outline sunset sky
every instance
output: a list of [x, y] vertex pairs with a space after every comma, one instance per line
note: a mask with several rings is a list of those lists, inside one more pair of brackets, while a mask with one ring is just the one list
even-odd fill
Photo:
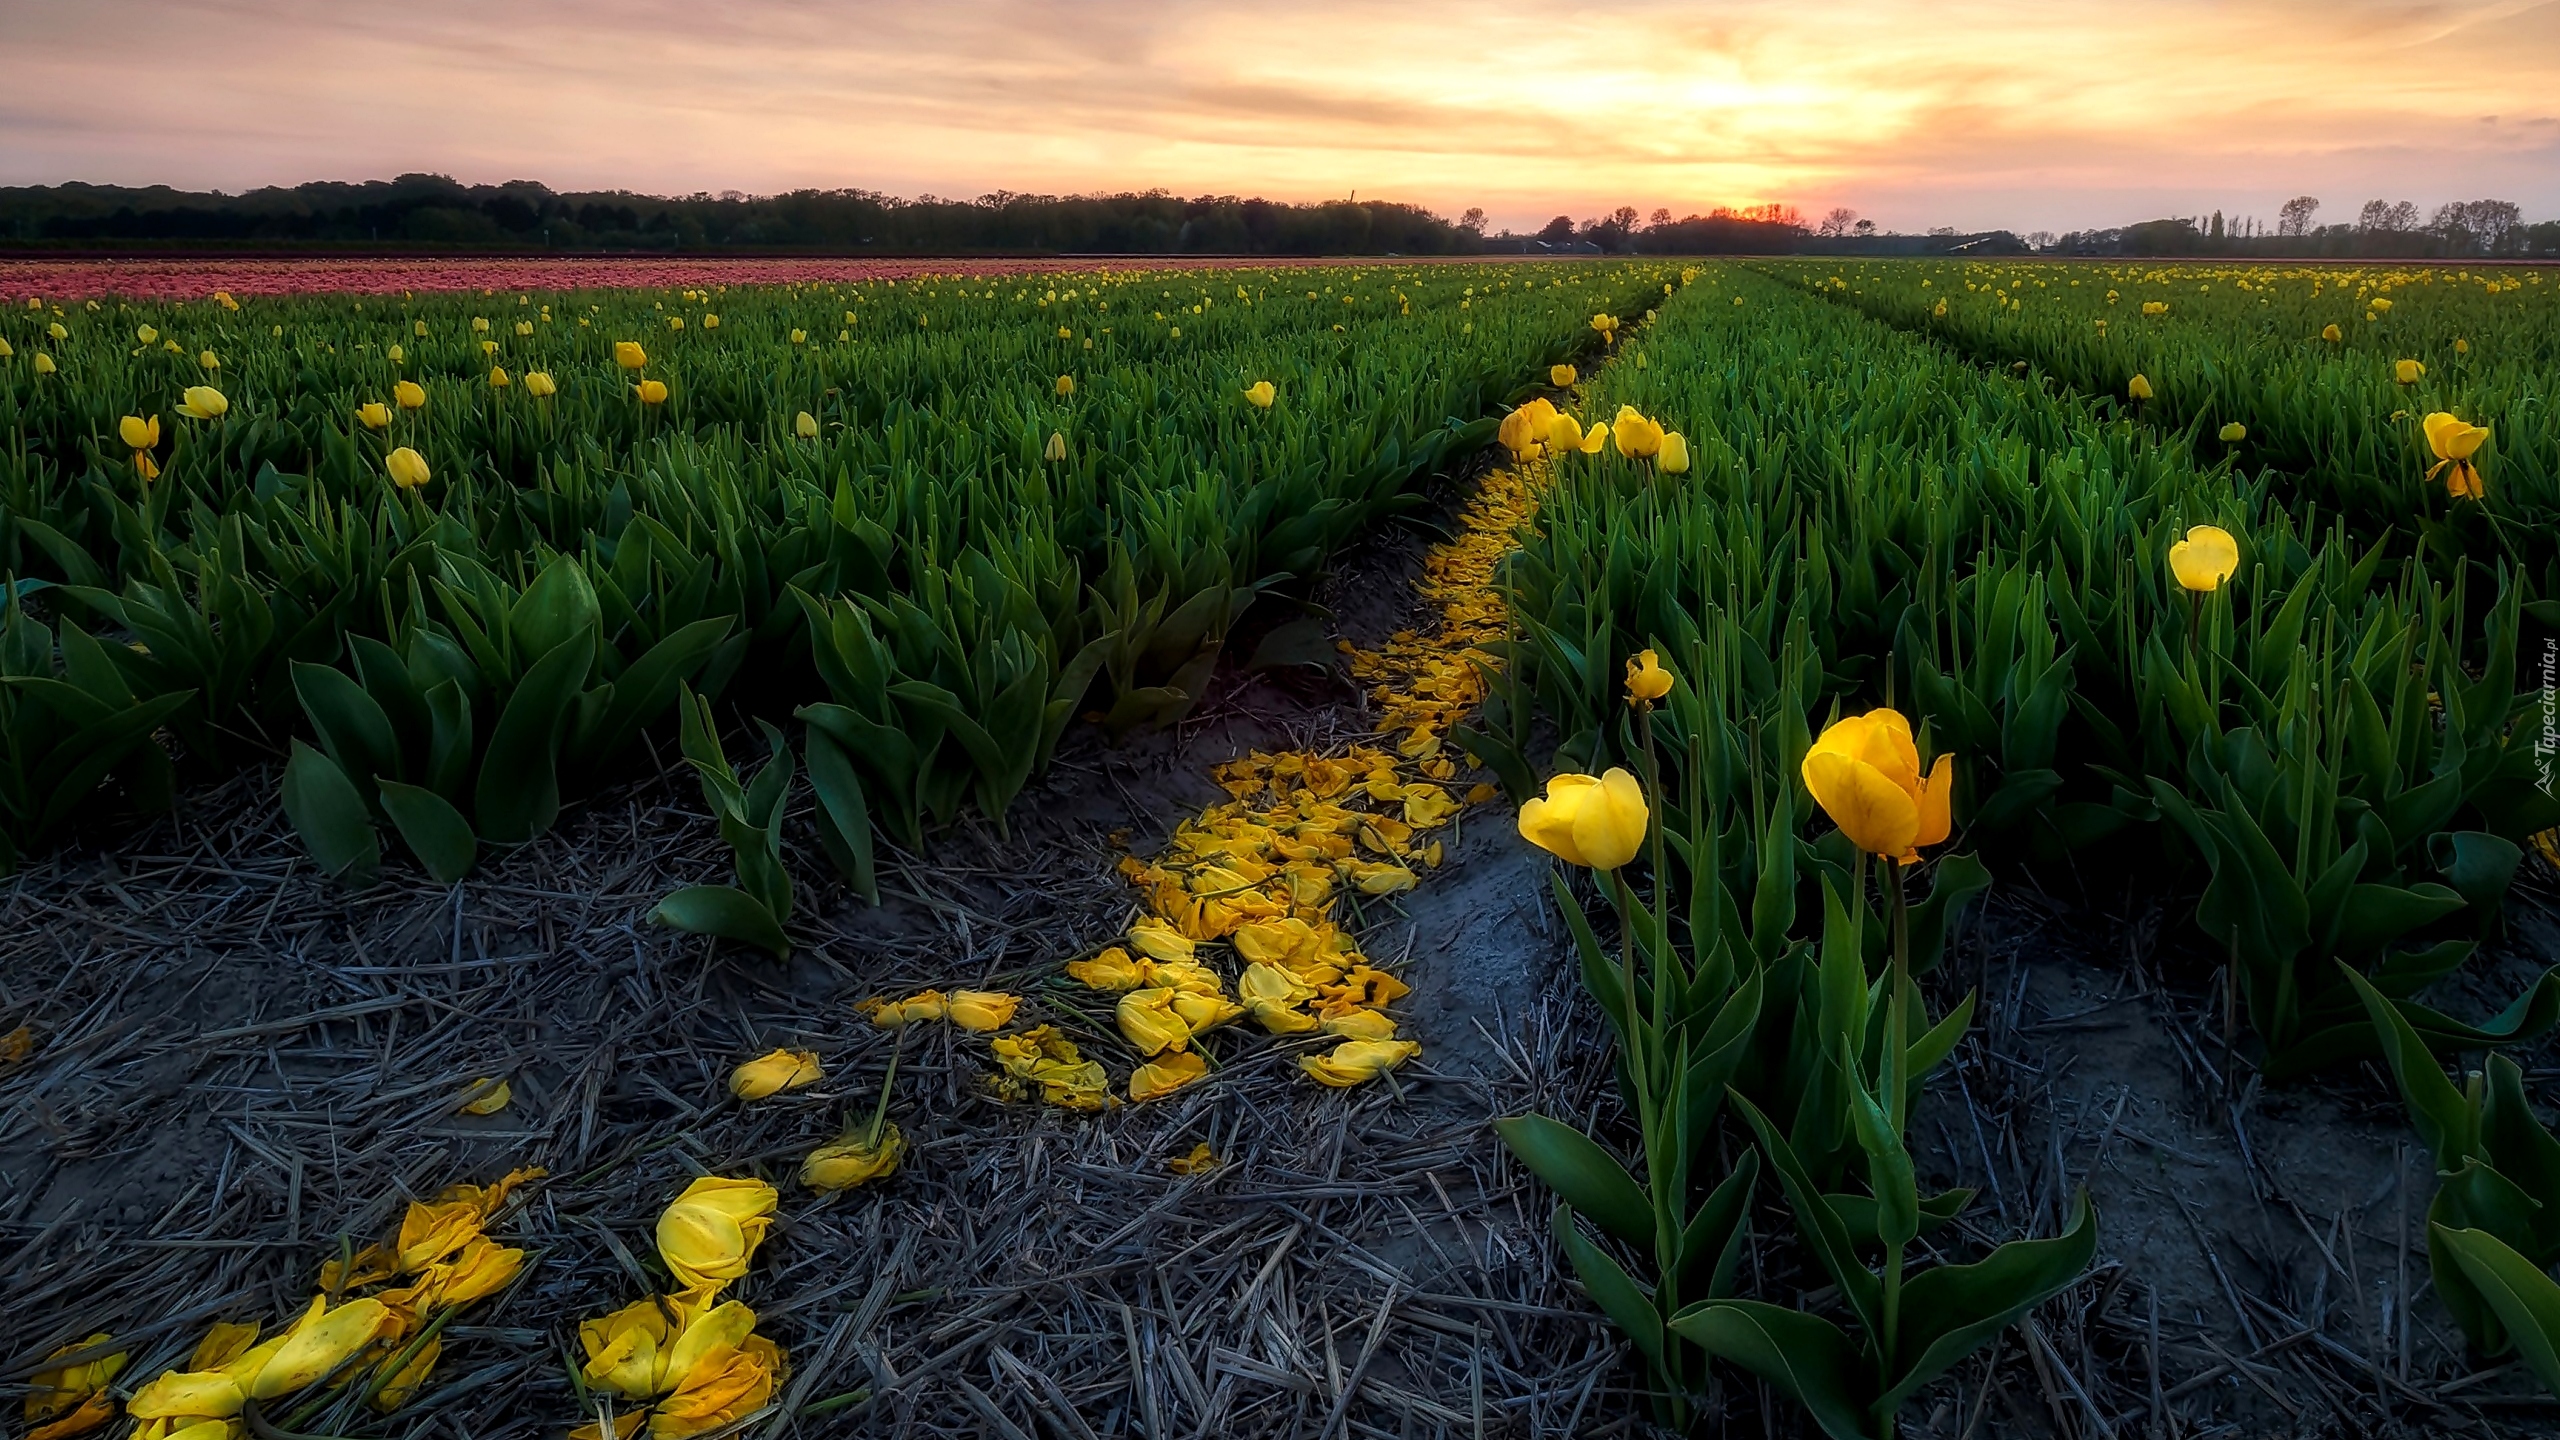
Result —
[[2533, 220], [2560, 215], [2560, 3], [2166, 0], [2136, 5], [2014, 0], [1529, 4], [1513, 0], [1282, 3], [977, 0], [895, 5], [794, 0], [458, 0], [392, 5], [363, 0], [0, 0], [0, 185], [78, 180], [226, 189], [419, 171], [659, 193], [855, 186], [911, 196], [1152, 188], [1307, 199], [1348, 194], [1490, 211], [1498, 227], [1630, 205], [1682, 213], [1769, 200], [1852, 207], [1890, 227], [2065, 229], [2218, 209], [2270, 219], [2286, 195], [2320, 196], [2323, 220], [2350, 219], [2363, 199], [2510, 198]]

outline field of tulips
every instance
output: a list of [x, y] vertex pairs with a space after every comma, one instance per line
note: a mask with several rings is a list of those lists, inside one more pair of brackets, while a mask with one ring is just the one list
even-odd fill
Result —
[[[1936, 967], [1954, 906], [1990, 882], [2087, 861], [2190, 900], [2186, 944], [2218, 964], [2237, 1065], [2271, 1083], [2386, 1056], [2445, 1175], [2428, 1230], [2436, 1290], [2482, 1357], [2513, 1352], [2560, 1394], [2560, 1287], [2549, 1279], [2560, 1168], [2501, 1048], [2532, 1042], [2560, 1020], [2560, 965], [2475, 1024], [2423, 998], [2498, 931], [2508, 886], [2560, 816], [2540, 741], [2546, 694], [2519, 649], [2560, 617], [2551, 505], [2551, 312], [2539, 277], [2326, 273], [2330, 310], [2359, 327], [2352, 342], [2319, 338], [2318, 272], [2242, 282], [2204, 271], [1800, 263], [1703, 269], [1580, 398], [1590, 417], [1619, 416], [1604, 446], [1537, 415], [1502, 438], [1557, 472], [1511, 574], [1516, 631], [1482, 728], [1460, 738], [1525, 791], [1538, 720], [1561, 737], [1546, 795], [1522, 811], [1523, 834], [1598, 878], [1620, 935], [1579, 932], [1587, 984], [1612, 1022], [1644, 1148], [1639, 1175], [1560, 1120], [1522, 1116], [1504, 1138], [1561, 1196], [1555, 1231], [1589, 1290], [1648, 1359], [1670, 1415], [1703, 1398], [1711, 1359], [1729, 1362], [1795, 1397], [1831, 1437], [1890, 1436], [1902, 1402], [2089, 1264], [2098, 1222], [2084, 1201], [2057, 1235], [2015, 1238], [1970, 1262], [1914, 1270], [1914, 1241], [1964, 1212], [1971, 1193], [1918, 1194], [1905, 1134], [1910, 1100], [1966, 1033], [1975, 997], [1931, 1016], [1914, 982]], [[1759, 1178], [1775, 1178], [1804, 1248], [1839, 1300], [1815, 1311], [1749, 1292], [1732, 1259]], [[2488, 1052], [2491, 1089], [2459, 1092], [2441, 1068]], [[2395, 380], [2392, 347], [2423, 348], [2425, 373]], [[1721, 1132], [1745, 1145], [1738, 1166], [1709, 1166]], [[2447, 451], [2478, 420], [2496, 440]]]

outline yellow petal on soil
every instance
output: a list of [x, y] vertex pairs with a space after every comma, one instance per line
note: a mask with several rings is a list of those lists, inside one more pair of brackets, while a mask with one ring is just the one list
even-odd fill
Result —
[[512, 1100], [511, 1085], [506, 1080], [483, 1077], [474, 1081], [466, 1091], [466, 1098], [459, 1106], [461, 1113], [477, 1116], [487, 1116], [503, 1111]]
[[816, 1083], [824, 1074], [816, 1053], [805, 1050], [776, 1049], [760, 1058], [743, 1063], [734, 1070], [729, 1081], [730, 1093], [741, 1101], [754, 1101]]
[[288, 1394], [322, 1380], [369, 1345], [382, 1333], [388, 1312], [378, 1299], [361, 1299], [330, 1309], [324, 1296], [315, 1296], [308, 1308], [283, 1338], [284, 1342], [246, 1387], [248, 1398], [264, 1401]]
[[1168, 1171], [1177, 1175], [1192, 1175], [1206, 1172], [1217, 1167], [1221, 1162], [1208, 1143], [1200, 1142], [1186, 1155], [1168, 1159], [1165, 1164]]
[[1324, 1019], [1320, 1026], [1326, 1033], [1350, 1040], [1386, 1041], [1395, 1039], [1397, 1025], [1391, 1018], [1373, 1009], [1353, 1008]]
[[1129, 937], [1131, 947], [1149, 958], [1161, 961], [1192, 961], [1196, 949], [1194, 941], [1153, 917], [1138, 921], [1132, 928]]
[[1205, 1077], [1207, 1070], [1205, 1059], [1194, 1052], [1175, 1052], [1136, 1067], [1129, 1080], [1129, 1095], [1133, 1102], [1144, 1103], [1169, 1095]]
[[1070, 962], [1065, 966], [1066, 974], [1094, 990], [1119, 991], [1136, 988], [1145, 983], [1146, 975], [1127, 950], [1114, 946], [1087, 960]]
[[1190, 1028], [1174, 1010], [1172, 1002], [1176, 992], [1168, 988], [1154, 987], [1128, 992], [1121, 997], [1115, 1012], [1118, 1027], [1123, 1035], [1142, 1055], [1153, 1056], [1169, 1049], [1178, 1050], [1188, 1047]]
[[907, 1146], [901, 1130], [893, 1123], [884, 1123], [876, 1144], [866, 1144], [860, 1133], [849, 1133], [835, 1142], [812, 1151], [803, 1161], [799, 1174], [802, 1185], [823, 1193], [856, 1187], [894, 1172]]
[[773, 1186], [759, 1180], [707, 1176], [696, 1179], [661, 1215], [656, 1228], [656, 1241], [661, 1257], [683, 1286], [690, 1290], [713, 1290], [746, 1274], [754, 1250], [769, 1230], [779, 1197]]
[[1350, 1040], [1338, 1045], [1328, 1054], [1301, 1056], [1299, 1066], [1321, 1084], [1343, 1089], [1373, 1079], [1420, 1052], [1419, 1042], [1390, 1040], [1382, 1041]]
[[1020, 1002], [1019, 997], [1008, 993], [961, 990], [951, 993], [948, 1004], [948, 1015], [952, 1023], [963, 1029], [980, 1033], [994, 1032], [1009, 1023]]
[[243, 1386], [226, 1372], [166, 1372], [136, 1391], [126, 1405], [127, 1413], [138, 1421], [224, 1419], [238, 1415], [247, 1397]]

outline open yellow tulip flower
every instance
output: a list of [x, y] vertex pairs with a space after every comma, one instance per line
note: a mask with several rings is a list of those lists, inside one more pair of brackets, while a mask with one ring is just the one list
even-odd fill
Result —
[[177, 408], [180, 413], [199, 420], [215, 420], [226, 414], [229, 408], [229, 401], [220, 391], [211, 386], [200, 385], [187, 387]]
[[1175, 1010], [1173, 1001], [1179, 992], [1169, 988], [1152, 987], [1127, 992], [1122, 995], [1115, 1012], [1118, 1027], [1123, 1035], [1142, 1055], [1153, 1056], [1167, 1050], [1187, 1049], [1192, 1034], [1191, 1027]]
[[385, 458], [385, 471], [396, 486], [402, 489], [415, 489], [426, 485], [432, 477], [428, 463], [415, 449], [404, 446], [392, 450]]
[[2127, 394], [2130, 399], [2138, 402], [2151, 400], [2154, 394], [2152, 385], [2144, 375], [2137, 373], [2127, 383]]
[[511, 380], [504, 368], [493, 366], [488, 377], [488, 383], [492, 389], [506, 388], [511, 384]]
[[1371, 1080], [1420, 1053], [1420, 1042], [1397, 1040], [1346, 1040], [1326, 1054], [1301, 1056], [1299, 1067], [1319, 1083], [1336, 1088], [1345, 1088]]
[[525, 389], [528, 395], [534, 398], [547, 398], [555, 394], [557, 389], [556, 380], [546, 371], [529, 371], [523, 377]]
[[1649, 706], [1665, 697], [1674, 686], [1674, 677], [1661, 666], [1656, 652], [1649, 647], [1627, 661], [1625, 683], [1631, 705]]
[[1815, 800], [1859, 849], [1908, 864], [1917, 863], [1919, 847], [1943, 842], [1951, 828], [1952, 756], [1941, 754], [1924, 780], [1908, 721], [1897, 711], [1881, 707], [1864, 715], [1845, 718], [1828, 726], [1803, 758], [1801, 775]]
[[2394, 362], [2394, 377], [2396, 382], [2404, 387], [2416, 384], [2425, 375], [2425, 366], [2415, 359], [2403, 358]]
[[1649, 811], [1641, 786], [1630, 772], [1613, 766], [1603, 777], [1565, 772], [1549, 778], [1546, 795], [1530, 800], [1519, 810], [1518, 827], [1524, 839], [1570, 864], [1611, 872], [1627, 863], [1639, 852], [1648, 829]]
[[[128, 1353], [121, 1352], [41, 1371], [28, 1378], [29, 1391], [24, 1402], [24, 1416], [31, 1426], [27, 1440], [62, 1440], [106, 1425], [116, 1415], [116, 1402], [106, 1389], [128, 1363]], [[111, 1342], [110, 1334], [100, 1333], [55, 1349], [47, 1359], [58, 1359]]]
[[823, 1069], [816, 1054], [806, 1050], [776, 1049], [766, 1055], [739, 1065], [731, 1075], [728, 1088], [733, 1096], [743, 1101], [754, 1101], [813, 1084], [823, 1077]]
[[372, 401], [359, 406], [356, 412], [357, 421], [366, 428], [379, 431], [388, 427], [392, 418], [389, 407], [378, 401]]
[[961, 990], [951, 993], [947, 1008], [948, 1020], [963, 1029], [983, 1033], [999, 1030], [1010, 1021], [1020, 1002], [1020, 997], [1008, 993]]
[[1659, 453], [1664, 434], [1660, 425], [1629, 406], [1622, 406], [1610, 427], [1612, 439], [1619, 453], [1629, 458], [1649, 458]]
[[1276, 389], [1272, 382], [1265, 379], [1245, 388], [1244, 397], [1257, 408], [1268, 409], [1272, 407], [1276, 398]]
[[1552, 387], [1560, 389], [1567, 388], [1575, 384], [1578, 378], [1576, 368], [1570, 364], [1560, 363], [1550, 367], [1550, 380]]
[[850, 1132], [831, 1143], [814, 1149], [804, 1160], [798, 1174], [802, 1186], [824, 1193], [857, 1187], [894, 1172], [907, 1146], [902, 1132], [894, 1122], [883, 1122], [877, 1137], [868, 1138], [858, 1132]]
[[1129, 1080], [1129, 1096], [1133, 1102], [1144, 1103], [1165, 1097], [1205, 1077], [1207, 1070], [1206, 1060], [1195, 1052], [1182, 1051], [1163, 1055], [1134, 1069]]
[[616, 341], [613, 352], [616, 364], [622, 369], [636, 371], [646, 366], [648, 358], [642, 346], [635, 341]]
[[2168, 561], [2174, 577], [2186, 590], [2201, 593], [2215, 592], [2237, 569], [2239, 555], [2236, 541], [2230, 533], [2218, 527], [2206, 525], [2193, 527], [2169, 548]]
[[148, 450], [157, 446], [160, 436], [160, 429], [157, 415], [146, 420], [142, 417], [127, 415], [119, 421], [119, 435], [125, 445], [134, 450]]
[[2449, 496], [2453, 498], [2485, 499], [2485, 488], [2472, 458], [2490, 436], [2490, 428], [2470, 424], [2447, 412], [2432, 412], [2423, 419], [2422, 427], [2436, 460], [2426, 477], [2431, 480], [2444, 472]]
[[395, 403], [402, 409], [413, 410], [423, 408], [427, 400], [427, 393], [421, 385], [406, 379], [395, 383], [393, 390]]
[[653, 378], [641, 381], [634, 388], [634, 393], [642, 404], [652, 406], [663, 404], [669, 397], [668, 387], [661, 381]]
[[746, 1274], [753, 1251], [768, 1232], [779, 1197], [774, 1187], [760, 1180], [704, 1176], [693, 1181], [661, 1215], [655, 1233], [661, 1258], [686, 1289], [708, 1293]]
[[1667, 474], [1683, 474], [1691, 468], [1688, 446], [1684, 436], [1678, 432], [1665, 432], [1662, 437], [1656, 463], [1661, 472]]

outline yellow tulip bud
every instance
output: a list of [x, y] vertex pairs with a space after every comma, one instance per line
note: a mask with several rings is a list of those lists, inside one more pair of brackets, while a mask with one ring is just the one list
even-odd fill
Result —
[[355, 412], [359, 423], [368, 429], [379, 430], [387, 428], [391, 422], [390, 408], [377, 400], [360, 405]]
[[2229, 532], [2215, 526], [2197, 526], [2188, 530], [2184, 538], [2173, 543], [2169, 549], [2168, 560], [2173, 576], [2182, 587], [2193, 592], [2210, 593], [2218, 589], [2236, 570], [2239, 556], [2236, 541]]
[[805, 410], [797, 413], [794, 420], [794, 431], [798, 437], [805, 440], [818, 438], [821, 426], [815, 416]]
[[1678, 432], [1664, 432], [1657, 456], [1657, 466], [1664, 474], [1685, 474], [1691, 468], [1686, 438]]
[[69, 338], [69, 332], [63, 324], [57, 321], [49, 323], [47, 333], [57, 342], [64, 341]]
[[1071, 375], [1061, 374], [1056, 380], [1054, 387], [1055, 393], [1061, 397], [1068, 397], [1074, 395], [1076, 388], [1075, 381]]
[[1950, 830], [1951, 756], [1940, 756], [1924, 780], [1907, 720], [1895, 710], [1881, 708], [1833, 723], [1817, 739], [1802, 762], [1801, 775], [1817, 803], [1860, 850], [1916, 864], [1918, 847], [1943, 842]]
[[1068, 455], [1068, 448], [1062, 432], [1053, 431], [1045, 445], [1043, 453], [1046, 460], [1053, 462], [1064, 461]]
[[1614, 870], [1632, 860], [1642, 845], [1650, 819], [1646, 798], [1632, 773], [1614, 767], [1601, 777], [1564, 772], [1549, 779], [1545, 796], [1532, 799], [1520, 808], [1517, 824], [1522, 837], [1568, 863], [1605, 871]]
[[743, 1101], [754, 1101], [816, 1083], [823, 1075], [823, 1069], [814, 1051], [777, 1049], [768, 1054], [740, 1065], [732, 1072], [728, 1088], [733, 1096]]
[[418, 338], [426, 338], [430, 333], [427, 323], [421, 319], [413, 323], [413, 333]]
[[1673, 687], [1674, 677], [1661, 666], [1656, 652], [1648, 648], [1627, 661], [1625, 682], [1631, 704], [1648, 707], [1666, 696]]
[[158, 339], [159, 333], [153, 326], [147, 324], [137, 327], [135, 333], [138, 341], [144, 345], [152, 344]]
[[220, 362], [214, 351], [208, 350], [201, 351], [198, 358], [200, 367], [207, 370], [220, 370]]
[[50, 355], [43, 352], [36, 352], [31, 362], [31, 367], [34, 373], [40, 375], [56, 374], [57, 365]]
[[647, 379], [634, 386], [634, 393], [642, 404], [652, 406], [663, 404], [668, 399], [668, 389], [664, 382], [654, 379]]
[[1568, 388], [1577, 382], [1578, 374], [1574, 366], [1564, 363], [1559, 363], [1551, 366], [1550, 373], [1551, 386], [1559, 389]]
[[2247, 433], [2246, 425], [2235, 421], [2224, 424], [2219, 431], [2219, 439], [2226, 444], [2235, 444], [2245, 440]]
[[2452, 347], [2457, 355], [2467, 355], [2471, 348], [2466, 338], [2455, 338]]
[[615, 342], [613, 354], [616, 364], [624, 370], [639, 370], [647, 364], [647, 356], [643, 347], [636, 342], [627, 340]]
[[488, 377], [488, 382], [492, 389], [506, 388], [511, 382], [507, 372], [501, 367], [492, 367]]
[[2333, 322], [2324, 326], [2321, 332], [2321, 338], [2332, 343], [2342, 341], [2343, 333], [2340, 327]]
[[395, 382], [393, 389], [395, 403], [402, 409], [413, 410], [422, 408], [427, 400], [427, 393], [422, 385], [406, 380]]
[[1545, 438], [1550, 451], [1559, 455], [1584, 449], [1582, 428], [1571, 415], [1557, 412], [1549, 422], [1548, 431]]
[[2127, 394], [2130, 399], [2138, 402], [2152, 400], [2154, 393], [2151, 384], [2144, 375], [2137, 373], [2127, 383]]
[[424, 486], [431, 478], [431, 472], [425, 459], [415, 449], [404, 446], [391, 451], [385, 460], [386, 473], [396, 486], [403, 489], [414, 489]]
[[2394, 362], [2394, 379], [2403, 386], [2413, 385], [2425, 375], [2425, 366], [2415, 359], [2403, 358]]
[[1246, 388], [1244, 394], [1249, 402], [1258, 408], [1265, 409], [1271, 408], [1276, 398], [1276, 388], [1269, 380], [1262, 380]]
[[884, 1122], [876, 1140], [868, 1140], [859, 1133], [848, 1133], [836, 1141], [813, 1150], [804, 1160], [799, 1173], [800, 1182], [807, 1188], [824, 1193], [856, 1187], [894, 1172], [905, 1148], [904, 1136], [896, 1124]]
[[199, 385], [186, 388], [177, 409], [183, 414], [201, 420], [216, 420], [228, 412], [229, 402], [220, 391], [210, 386]]
[[557, 389], [555, 379], [546, 371], [532, 371], [525, 374], [524, 381], [526, 392], [534, 398], [546, 398], [555, 394]]

